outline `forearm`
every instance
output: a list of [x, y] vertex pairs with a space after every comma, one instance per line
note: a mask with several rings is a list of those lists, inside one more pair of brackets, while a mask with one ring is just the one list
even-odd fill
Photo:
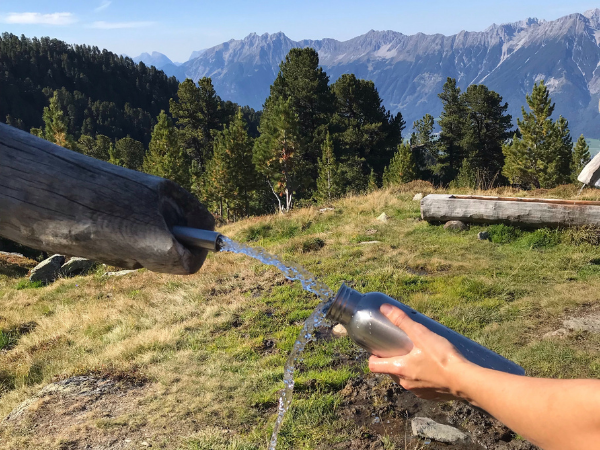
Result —
[[524, 377], [486, 369], [467, 363], [458, 369], [453, 389], [456, 395], [487, 411], [507, 426], [531, 442], [546, 450], [557, 449], [575, 449], [590, 448], [590, 442], [600, 443], [600, 380], [555, 380]]

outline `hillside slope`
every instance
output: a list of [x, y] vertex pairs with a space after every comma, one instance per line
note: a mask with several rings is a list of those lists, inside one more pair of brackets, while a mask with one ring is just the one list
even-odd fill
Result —
[[569, 119], [574, 136], [583, 133], [590, 138], [600, 138], [597, 122], [600, 96], [600, 78], [596, 71], [600, 58], [600, 8], [581, 14], [572, 14], [553, 21], [529, 19], [514, 23], [491, 26], [483, 32], [463, 31], [453, 36], [416, 34], [409, 36], [393, 31], [371, 31], [364, 35], [342, 42], [332, 39], [293, 41], [282, 33], [257, 35], [253, 33], [242, 40], [232, 40], [206, 50], [196, 58], [185, 63], [172, 73], [182, 81], [186, 76], [196, 80], [204, 76], [210, 76], [222, 98], [259, 109], [269, 93], [269, 87], [277, 75], [279, 65], [291, 48], [309, 46], [318, 51], [321, 63], [333, 82], [344, 73], [353, 73], [358, 77], [374, 81], [387, 108], [394, 112], [401, 111], [409, 125], [427, 113], [437, 116], [442, 109], [438, 96], [447, 77], [456, 78], [460, 87], [481, 83], [498, 92], [509, 104], [514, 121], [521, 116], [521, 106], [525, 104], [525, 94], [531, 92], [534, 82], [545, 79], [557, 104], [556, 113]]
[[[24, 276], [33, 263], [0, 257], [0, 446], [4, 449], [43, 448], [140, 448], [238, 450], [265, 448], [274, 419], [285, 359], [302, 325], [316, 304], [316, 299], [269, 267], [240, 255], [213, 254], [199, 273], [189, 277], [157, 274], [143, 270], [121, 277], [106, 277], [102, 267], [93, 275], [60, 280], [44, 288], [29, 284]], [[221, 232], [235, 239], [264, 247], [286, 260], [299, 262], [336, 290], [344, 282], [363, 292], [381, 290], [521, 364], [532, 375], [555, 377], [600, 377], [600, 335], [579, 332], [543, 337], [560, 327], [565, 318], [599, 314], [600, 264], [598, 247], [587, 242], [598, 236], [583, 230], [522, 232], [508, 228], [488, 228], [495, 242], [477, 241], [477, 233], [486, 228], [473, 226], [468, 232], [456, 233], [419, 221], [419, 203], [411, 200], [415, 192], [432, 192], [430, 185], [420, 182], [399, 188], [338, 200], [329, 210], [301, 209], [286, 215], [257, 217], [221, 228]], [[424, 443], [410, 437], [409, 419], [420, 414], [462, 429], [480, 442], [464, 445], [428, 444], [431, 449], [534, 448], [495, 422], [462, 404], [435, 404], [419, 400], [393, 385], [390, 379], [367, 374], [366, 355], [346, 338], [333, 338], [328, 329], [320, 329], [315, 343], [310, 344], [298, 369], [295, 401], [282, 430], [279, 448], [393, 449], [420, 448]], [[572, 197], [577, 187], [562, 187], [556, 190], [517, 194]], [[581, 198], [599, 200], [598, 190], [585, 190]], [[384, 211], [390, 218], [386, 224], [375, 220]], [[505, 190], [495, 194], [515, 194]]]

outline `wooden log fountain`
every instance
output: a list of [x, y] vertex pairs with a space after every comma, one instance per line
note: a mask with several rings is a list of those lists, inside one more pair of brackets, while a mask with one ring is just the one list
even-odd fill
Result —
[[600, 202], [554, 199], [503, 197], [444, 194], [429, 194], [421, 200], [421, 219], [431, 222], [443, 222], [457, 220], [469, 223], [502, 223], [524, 227], [536, 228], [543, 227], [568, 227], [590, 225], [600, 225]]
[[207, 254], [207, 250], [183, 246], [171, 233], [173, 226], [184, 226], [209, 230], [214, 230], [214, 218], [195, 197], [176, 184], [168, 180], [110, 164], [66, 149], [7, 125], [0, 124], [0, 236], [40, 250], [72, 256], [79, 256], [129, 269], [144, 267], [154, 271], [176, 274], [187, 274], [195, 272], [201, 267]]

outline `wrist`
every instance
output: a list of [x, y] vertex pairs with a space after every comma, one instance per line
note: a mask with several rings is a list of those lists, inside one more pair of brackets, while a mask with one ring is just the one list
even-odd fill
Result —
[[450, 368], [449, 375], [449, 388], [454, 396], [472, 403], [471, 389], [473, 386], [472, 376], [475, 371], [481, 367], [467, 360], [462, 355], [454, 361]]

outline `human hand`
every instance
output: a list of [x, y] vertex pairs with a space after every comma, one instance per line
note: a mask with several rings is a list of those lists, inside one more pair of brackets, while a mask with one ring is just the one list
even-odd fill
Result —
[[448, 340], [434, 333], [421, 324], [415, 322], [406, 314], [398, 308], [388, 304], [383, 304], [380, 310], [389, 320], [404, 331], [412, 341], [414, 346], [410, 353], [399, 357], [382, 358], [372, 355], [369, 360], [369, 369], [376, 373], [387, 373], [404, 388], [411, 391], [417, 396], [421, 398], [436, 400], [451, 400], [461, 398], [457, 386], [457, 380], [463, 371], [473, 364], [466, 360]]

